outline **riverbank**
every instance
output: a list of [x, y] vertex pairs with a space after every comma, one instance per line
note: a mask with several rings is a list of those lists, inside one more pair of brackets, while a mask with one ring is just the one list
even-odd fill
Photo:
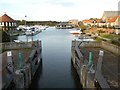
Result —
[[95, 40], [100, 41], [107, 41], [113, 44], [120, 46], [120, 34], [115, 34], [116, 30], [115, 29], [111, 29], [99, 28], [91, 28], [93, 29], [85, 30], [86, 35], [88, 35], [94, 38]]

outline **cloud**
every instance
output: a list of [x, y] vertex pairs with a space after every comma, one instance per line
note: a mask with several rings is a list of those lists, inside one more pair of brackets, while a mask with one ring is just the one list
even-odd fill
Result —
[[73, 1], [75, 0], [46, 0], [45, 2], [52, 5], [65, 7], [72, 7], [76, 5], [77, 4]]
[[0, 13], [4, 13], [5, 12], [12, 17], [16, 19], [24, 19], [24, 16], [27, 15], [27, 18], [25, 19], [32, 20], [67, 20], [76, 18], [81, 19], [93, 17], [101, 17], [102, 14], [104, 10], [118, 10], [118, 1], [120, 0], [0, 0]]

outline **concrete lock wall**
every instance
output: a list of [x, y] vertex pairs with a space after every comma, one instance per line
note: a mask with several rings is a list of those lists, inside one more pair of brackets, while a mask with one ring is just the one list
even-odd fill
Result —
[[[29, 48], [27, 47], [32, 47], [33, 50], [32, 50], [30, 55], [27, 59], [29, 60], [25, 60], [27, 61], [23, 64], [23, 68], [19, 69], [21, 68], [15, 68], [14, 66], [14, 72], [13, 72], [14, 74], [7, 75], [10, 73], [5, 74], [7, 73], [5, 73], [4, 78], [4, 80], [5, 82], [1, 84], [4, 84], [6, 87], [6, 89], [9, 85], [10, 87], [10, 83], [6, 84], [8, 83], [6, 82], [10, 82], [13, 80], [14, 85], [15, 83], [15, 88], [21, 88], [25, 89], [23, 88], [28, 88], [31, 83], [31, 81], [34, 76], [34, 75], [38, 68], [39, 64], [42, 59], [42, 52], [41, 41], [37, 41], [37, 42], [31, 44], [31, 43], [26, 44], [26, 46], [24, 46], [25, 43], [21, 44], [23, 45], [20, 44], [16, 44], [14, 45], [14, 49], [16, 49], [16, 47], [20, 49], [24, 47], [25, 49], [25, 47]], [[9, 44], [8, 44], [3, 48], [6, 49], [10, 49]], [[14, 43], [10, 44], [11, 45]], [[16, 46], [19, 45], [18, 47]], [[7, 84], [8, 86], [6, 86]], [[7, 69], [6, 70], [7, 72]]]
[[80, 75], [80, 82], [82, 83], [82, 87], [85, 88], [86, 87], [86, 83], [87, 75], [86, 65], [82, 65], [84, 66], [81, 66]]
[[[82, 48], [82, 45], [79, 49], [79, 44], [78, 40], [76, 43], [76, 41], [72, 41], [72, 61], [75, 68], [80, 78], [80, 81], [84, 89], [85, 88], [93, 88], [93, 89], [97, 88], [95, 85], [95, 73], [96, 75], [95, 70], [95, 68], [91, 68], [91, 70], [88, 66], [88, 60], [84, 59], [82, 53], [80, 52], [80, 48]], [[84, 44], [84, 47], [100, 47], [104, 48], [103, 47], [106, 49], [107, 47], [107, 49], [112, 51], [112, 50], [114, 51], [113, 52], [118, 54], [118, 52], [116, 52], [118, 49], [118, 47], [113, 45], [113, 46], [108, 44], [108, 42], [106, 45], [106, 42], [90, 42], [86, 44]], [[108, 88], [109, 86], [107, 84], [107, 82], [106, 84]], [[103, 77], [104, 82], [105, 81], [106, 83], [106, 81], [104, 79]], [[112, 49], [116, 49], [114, 50]], [[113, 48], [110, 48], [111, 47]]]
[[33, 78], [34, 75], [38, 67], [40, 62], [41, 62], [42, 58], [41, 51], [40, 53], [41, 48], [37, 48], [33, 50], [32, 51], [32, 52], [30, 56], [29, 57], [28, 61], [30, 62], [31, 70], [31, 77]]
[[24, 72], [23, 74], [22, 70], [16, 70], [15, 73], [14, 79], [15, 87], [18, 88], [24, 88], [25, 87], [24, 84], [25, 86], [24, 79]]
[[100, 47], [105, 49], [117, 55], [120, 55], [120, 47], [116, 45], [111, 44], [107, 42], [101, 41], [103, 42], [98, 42], [94, 41], [96, 42], [90, 42], [84, 45], [84, 47]]
[[32, 46], [31, 42], [26, 43], [24, 42], [18, 43], [13, 42], [9, 43], [2, 43], [2, 49], [7, 49], [5, 50], [14, 49], [21, 49], [24, 48], [22, 49], [27, 48], [31, 48]]
[[37, 51], [35, 50], [32, 51], [33, 53], [32, 52], [29, 58], [31, 59], [29, 59], [31, 66], [31, 76], [33, 77], [37, 69], [39, 64], [38, 61]]
[[41, 44], [41, 41], [35, 41], [31, 42], [20, 42], [18, 43], [14, 42], [4, 43], [0, 43], [0, 47], [3, 47], [1, 48], [7, 50], [18, 49], [31, 48], [34, 46], [32, 45], [39, 46], [40, 48]]
[[101, 47], [109, 51], [118, 55], [120, 55], [120, 47], [116, 45], [114, 45], [103, 41], [100, 43], [102, 43]]
[[30, 64], [26, 64], [23, 70], [24, 76], [24, 82], [25, 88], [28, 88], [31, 82], [31, 75]]
[[7, 88], [14, 78], [13, 73], [10, 72], [6, 70], [4, 70], [2, 74], [2, 86], [4, 89]]
[[95, 86], [94, 83], [95, 85], [94, 80], [95, 74], [93, 73], [88, 73], [87, 71], [87, 75], [86, 78], [87, 76], [86, 83], [86, 88], [95, 88]]

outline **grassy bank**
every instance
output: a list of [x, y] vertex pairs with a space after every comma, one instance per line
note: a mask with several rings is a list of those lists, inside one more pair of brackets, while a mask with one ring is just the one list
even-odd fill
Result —
[[99, 41], [105, 40], [104, 41], [106, 40], [107, 41], [106, 39], [109, 39], [109, 43], [110, 42], [113, 44], [120, 46], [120, 35], [112, 34], [103, 34], [99, 36], [102, 38], [97, 37], [96, 40]]

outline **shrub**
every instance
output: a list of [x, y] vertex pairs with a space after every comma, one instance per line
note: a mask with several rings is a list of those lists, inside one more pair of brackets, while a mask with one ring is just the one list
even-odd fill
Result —
[[120, 46], [120, 41], [116, 40], [111, 40], [111, 43], [116, 45], [119, 46]]
[[101, 30], [97, 31], [100, 33], [105, 33], [105, 31]]
[[102, 39], [97, 37], [94, 39], [97, 41], [102, 41]]

